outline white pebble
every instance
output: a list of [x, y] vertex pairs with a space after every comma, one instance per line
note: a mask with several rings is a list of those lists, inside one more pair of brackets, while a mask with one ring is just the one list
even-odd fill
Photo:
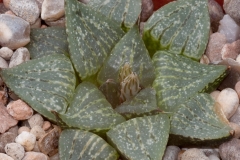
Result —
[[0, 68], [8, 68], [9, 67], [7, 62], [6, 61], [6, 60], [1, 57], [0, 58]]
[[211, 155], [207, 158], [209, 158], [209, 160], [220, 160], [219, 157], [218, 157], [215, 155]]
[[221, 91], [216, 90], [212, 92], [211, 91], [210, 95], [216, 102], [218, 95], [219, 97], [220, 92]]
[[0, 56], [6, 60], [10, 60], [10, 59], [13, 54], [13, 52], [10, 48], [6, 47], [2, 47], [0, 50]]
[[65, 12], [64, 11], [64, 0], [44, 0], [42, 4], [41, 18], [46, 21], [54, 21], [59, 19], [64, 16]]
[[180, 148], [176, 146], [167, 146], [167, 147], [164, 154], [163, 159], [164, 160], [170, 160], [177, 159], [178, 155], [179, 151], [180, 153]]
[[3, 160], [15, 160], [13, 158], [3, 153], [0, 153], [0, 159]]
[[30, 132], [30, 128], [26, 126], [23, 126], [18, 129], [18, 134], [21, 134], [23, 131]]
[[3, 47], [7, 47], [11, 49], [17, 49], [17, 48], [25, 46], [26, 44], [30, 42], [30, 27], [29, 23], [22, 19], [18, 17], [6, 14], [0, 14], [0, 45]]
[[27, 48], [23, 47], [19, 48], [13, 53], [13, 54], [10, 60], [9, 67], [10, 68], [14, 67], [20, 64], [29, 60], [30, 60], [30, 54]]
[[220, 22], [219, 29], [218, 27], [218, 32], [219, 32], [225, 35], [228, 43], [231, 43], [235, 41], [239, 38], [240, 30], [240, 28], [232, 18], [228, 15], [224, 15], [223, 19]]
[[24, 131], [16, 137], [15, 141], [23, 146], [26, 151], [31, 151], [33, 149], [36, 142], [36, 136], [31, 133]]
[[13, 158], [15, 160], [21, 160], [24, 156], [25, 151], [24, 150], [23, 146], [17, 143], [9, 143], [5, 146], [5, 150], [6, 154]]
[[220, 105], [227, 119], [228, 119], [234, 114], [238, 107], [239, 103], [239, 99], [237, 94], [236, 91], [230, 88], [225, 88], [225, 89], [221, 91], [217, 99], [217, 101]]
[[37, 140], [41, 138], [41, 137], [45, 135], [45, 132], [42, 127], [38, 126], [34, 126], [30, 131], [30, 133], [34, 134], [35, 135]]
[[40, 114], [37, 114], [33, 115], [29, 120], [28, 118], [28, 122], [31, 128], [35, 127], [33, 126], [38, 126], [42, 127], [43, 125], [44, 120]]
[[180, 160], [209, 160], [207, 156], [199, 149], [195, 148], [191, 148], [193, 149], [189, 149], [185, 151], [182, 155], [182, 159]]

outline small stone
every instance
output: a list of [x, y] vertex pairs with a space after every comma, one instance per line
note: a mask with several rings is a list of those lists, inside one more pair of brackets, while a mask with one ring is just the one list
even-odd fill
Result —
[[31, 151], [33, 149], [36, 142], [36, 136], [31, 133], [24, 131], [16, 137], [15, 141], [23, 146], [26, 151]]
[[218, 95], [219, 97], [220, 92], [221, 91], [216, 90], [212, 92], [211, 91], [210, 95], [216, 102]]
[[6, 132], [2, 134], [0, 138], [1, 149], [0, 152], [5, 152], [5, 149], [4, 149], [7, 144], [10, 143], [14, 142], [15, 139], [17, 135], [13, 134], [15, 133], [8, 132]]
[[7, 61], [1, 57], [0, 58], [0, 68], [8, 68], [9, 67]]
[[210, 159], [208, 160], [219, 160], [221, 159], [217, 156], [215, 155], [211, 155], [207, 157]]
[[210, 19], [212, 31], [215, 32], [217, 32], [219, 24], [219, 21], [223, 18], [224, 14], [221, 6], [214, 0], [208, 0], [208, 7]]
[[6, 91], [0, 91], [0, 103], [4, 104], [5, 105], [6, 105], [8, 100], [8, 96]]
[[13, 16], [17, 16], [14, 14], [15, 13], [10, 10], [6, 11], [4, 14], [12, 15]]
[[21, 134], [23, 131], [30, 132], [30, 128], [26, 126], [23, 126], [18, 129], [18, 134]]
[[240, 140], [235, 138], [233, 138], [233, 139], [220, 145], [219, 147], [219, 151], [221, 159], [224, 160], [239, 160], [240, 158]]
[[200, 150], [208, 157], [211, 155], [217, 155], [215, 156], [219, 157], [219, 149], [207, 148], [201, 148]]
[[45, 25], [41, 25], [41, 28], [47, 28], [49, 26]]
[[235, 88], [236, 94], [237, 92], [239, 99], [240, 97], [240, 81], [238, 81], [235, 85], [234, 90]]
[[3, 0], [3, 3], [6, 8], [9, 9], [10, 0]]
[[35, 114], [29, 119], [28, 120], [29, 124], [32, 129], [34, 126], [38, 126], [42, 127], [44, 121], [41, 115], [39, 114]]
[[19, 48], [13, 53], [13, 54], [10, 60], [9, 67], [10, 68], [14, 67], [20, 64], [29, 60], [30, 60], [30, 54], [27, 48], [23, 47]]
[[42, 19], [38, 18], [35, 23], [30, 26], [30, 28], [40, 28], [41, 26], [41, 20]]
[[207, 156], [199, 149], [195, 148], [191, 148], [193, 149], [189, 149], [185, 151], [182, 155], [182, 159], [180, 160], [209, 160]]
[[229, 122], [229, 126], [234, 130], [234, 133], [233, 137], [236, 138], [240, 138], [240, 126], [238, 124], [231, 122]]
[[147, 20], [153, 13], [153, 4], [152, 0], [142, 0], [142, 11], [140, 17], [140, 21], [143, 22], [147, 21]]
[[1, 14], [0, 17], [0, 45], [3, 47], [7, 47], [11, 49], [16, 49], [25, 45], [30, 42], [30, 27], [29, 23], [22, 19], [18, 17], [10, 15], [5, 14]]
[[44, 0], [36, 0], [36, 1], [38, 5], [38, 7], [41, 13], [42, 8], [42, 4]]
[[37, 140], [32, 151], [35, 152], [40, 152], [40, 150], [38, 146], [38, 142]]
[[226, 36], [226, 39], [228, 43], [231, 43], [235, 41], [239, 38], [240, 30], [240, 28], [232, 18], [228, 15], [224, 15], [223, 19], [220, 21], [220, 25], [218, 29], [219, 30], [217, 31]]
[[42, 7], [41, 18], [46, 21], [54, 21], [59, 19], [64, 16], [65, 12], [64, 11], [64, 0], [44, 0], [42, 4]]
[[8, 113], [15, 119], [18, 120], [25, 120], [30, 118], [33, 114], [33, 110], [30, 106], [20, 99], [19, 100], [10, 102], [7, 106]]
[[30, 131], [30, 133], [34, 134], [35, 135], [37, 140], [41, 138], [43, 135], [44, 137], [45, 132], [42, 127], [38, 126], [34, 126]]
[[8, 60], [10, 60], [11, 56], [12, 58], [13, 52], [10, 48], [6, 47], [2, 47], [0, 50], [0, 55], [3, 59]]
[[42, 127], [44, 131], [46, 131], [51, 128], [51, 123], [49, 121], [45, 121], [44, 120], [43, 125]]
[[239, 10], [240, 6], [240, 1], [238, 0], [224, 0], [224, 2], [223, 7], [226, 13], [232, 17], [235, 21], [236, 22], [237, 22], [239, 26], [240, 24], [240, 14]]
[[53, 129], [49, 132], [44, 135], [40, 140], [39, 138], [38, 144], [39, 148], [42, 153], [46, 154], [46, 155], [55, 150], [58, 148], [58, 143], [60, 135], [61, 130], [60, 129], [59, 127], [55, 126], [54, 125], [54, 129]]
[[239, 99], [237, 94], [236, 91], [230, 88], [225, 88], [225, 89], [221, 91], [217, 99], [217, 101], [220, 105], [221, 106], [224, 113], [227, 119], [229, 119], [236, 111], [239, 105]]
[[206, 53], [205, 53], [208, 58], [209, 58], [210, 62], [216, 62], [221, 61], [221, 51], [223, 47], [227, 42], [225, 36], [223, 34], [216, 32], [211, 35], [207, 46]]
[[60, 158], [59, 153], [54, 154], [53, 156], [51, 156], [49, 160], [60, 160]]
[[230, 44], [225, 44], [222, 49], [221, 53], [222, 57], [222, 59], [233, 58], [231, 59], [236, 59], [237, 57], [240, 53], [240, 40], [237, 40]]
[[18, 129], [19, 129], [18, 125], [12, 127], [7, 131], [10, 132], [16, 135], [17, 137], [18, 133]]
[[20, 144], [16, 143], [9, 143], [5, 146], [5, 150], [6, 154], [13, 158], [15, 160], [20, 160], [24, 157], [24, 153], [25, 153], [24, 149]]
[[204, 54], [204, 56], [203, 54], [200, 60], [200, 63], [203, 64], [209, 64], [210, 62], [209, 58]]
[[24, 158], [21, 160], [49, 160], [49, 157], [46, 155], [42, 153], [38, 152], [26, 152]]
[[236, 59], [236, 62], [240, 63], [240, 54], [239, 54]]
[[9, 8], [19, 17], [20, 17], [30, 23], [30, 24], [34, 24], [38, 18], [40, 14], [40, 9], [39, 11], [38, 5], [36, 1], [37, 0], [10, 0]]
[[3, 133], [11, 127], [17, 125], [18, 121], [14, 119], [13, 118], [12, 116], [8, 114], [6, 107], [2, 104], [0, 102], [0, 116], [1, 114], [0, 119], [0, 123], [1, 121], [0, 126], [0, 133]]
[[164, 160], [173, 160], [177, 159], [178, 155], [179, 151], [180, 153], [180, 148], [176, 146], [167, 146], [167, 147], [164, 154], [163, 159]]
[[45, 21], [46, 24], [52, 27], [56, 26], [61, 27], [65, 27], [65, 20], [66, 22], [65, 17], [63, 17], [55, 21]]
[[0, 153], [0, 159], [3, 160], [15, 160], [13, 158], [3, 153]]

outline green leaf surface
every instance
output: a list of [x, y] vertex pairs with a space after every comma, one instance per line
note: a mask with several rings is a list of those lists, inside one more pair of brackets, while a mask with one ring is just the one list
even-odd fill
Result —
[[124, 34], [120, 27], [114, 21], [95, 11], [88, 6], [81, 3], [76, 0], [66, 0], [65, 10], [66, 16], [66, 30], [68, 37], [70, 56], [76, 70], [81, 78], [85, 79], [95, 75], [98, 71], [107, 57], [110, 53], [112, 49]]
[[26, 46], [28, 49], [30, 53], [31, 57], [31, 59], [33, 59], [41, 57], [52, 54], [64, 54], [68, 56], [68, 48], [67, 37], [66, 33], [65, 28], [57, 27], [47, 27], [49, 28], [39, 29], [31, 29], [30, 39], [31, 39], [30, 43]]
[[128, 62], [132, 68], [133, 73], [134, 71], [138, 76], [140, 80], [140, 84], [145, 87], [152, 85], [152, 83], [155, 77], [154, 74], [154, 70], [152, 61], [148, 54], [148, 52], [139, 34], [137, 27], [135, 26], [119, 41], [112, 51], [111, 54], [104, 64], [98, 75], [98, 82], [101, 84], [105, 82], [109, 79], [113, 79], [115, 82], [119, 82], [118, 78], [120, 69], [127, 62]]
[[100, 137], [97, 135], [90, 132], [78, 130], [68, 129], [62, 132], [59, 141], [59, 151], [60, 159], [63, 160], [118, 160], [119, 155], [118, 154], [114, 148], [112, 147]]
[[117, 21], [117, 22], [124, 30], [132, 28], [133, 25], [136, 24], [141, 12], [141, 6], [142, 1], [140, 0], [92, 0], [87, 4], [92, 7], [96, 10], [100, 12], [106, 16], [113, 19]]
[[26, 102], [35, 110], [49, 119], [55, 121], [55, 116], [50, 112], [53, 110], [59, 113], [65, 113], [65, 112], [74, 92], [76, 80], [74, 71], [72, 65], [70, 61], [66, 56], [59, 54], [53, 54], [55, 55], [50, 55], [40, 58], [26, 62], [13, 68], [5, 69], [0, 72], [1, 76], [3, 80], [12, 91], [17, 94], [20, 98]]
[[187, 101], [179, 105], [179, 109], [173, 114], [171, 118], [170, 141], [169, 143], [176, 145], [182, 145], [180, 146], [187, 145], [218, 145], [224, 141], [232, 137], [231, 133], [232, 131], [228, 123], [229, 123], [221, 109], [221, 107], [216, 104], [209, 94], [203, 93], [199, 93], [201, 94], [197, 94]]
[[210, 92], [217, 87], [217, 86], [225, 76], [227, 67], [219, 65], [209, 65], [201, 64], [190, 59], [180, 55], [175, 55], [164, 51], [160, 51], [154, 54], [153, 60], [155, 67], [156, 78], [154, 81], [153, 86], [155, 89], [157, 94], [157, 98], [158, 106], [164, 111], [169, 112], [173, 112], [177, 110], [179, 105], [184, 102], [189, 98], [196, 93], [201, 92], [206, 92], [206, 91]]
[[116, 108], [114, 110], [121, 114], [128, 119], [141, 116], [154, 114], [155, 112], [159, 112], [157, 105], [156, 96], [156, 92], [154, 89], [150, 88], [146, 88], [142, 90], [132, 99], [124, 102]]
[[204, 52], [208, 41], [209, 36], [210, 22], [208, 10], [208, 0], [179, 0], [168, 4], [162, 7], [158, 10], [151, 16], [147, 22], [144, 27], [143, 39], [149, 51], [151, 56], [158, 50], [168, 50], [175, 54], [180, 54], [194, 59], [199, 60]]
[[114, 126], [125, 121], [125, 120], [122, 116], [112, 109], [111, 104], [106, 100], [105, 96], [101, 93], [96, 86], [88, 82], [83, 82], [77, 87], [71, 104], [70, 105], [66, 114], [61, 114], [60, 117], [69, 127], [73, 127], [78, 128], [85, 130], [94, 131], [98, 132], [99, 131], [104, 131], [108, 130]]
[[115, 127], [107, 132], [108, 139], [114, 146], [126, 159], [131, 160], [158, 160], [162, 159], [164, 152], [168, 139], [170, 124], [168, 116], [162, 114], [157, 115], [135, 118], [120, 124]]

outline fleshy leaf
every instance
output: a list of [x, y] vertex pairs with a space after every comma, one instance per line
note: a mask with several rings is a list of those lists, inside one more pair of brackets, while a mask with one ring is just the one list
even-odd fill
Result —
[[87, 4], [89, 5], [103, 14], [108, 17], [113, 19], [117, 21], [117, 22], [124, 30], [132, 28], [134, 24], [136, 24], [137, 21], [140, 15], [141, 11], [142, 0], [122, 0], [118, 1], [114, 0], [92, 0]]
[[49, 28], [39, 29], [31, 29], [30, 39], [31, 39], [30, 43], [26, 46], [28, 49], [30, 53], [31, 57], [31, 59], [33, 59], [41, 57], [52, 54], [63, 54], [68, 55], [68, 48], [67, 37], [66, 33], [65, 28], [57, 27], [47, 27]]
[[81, 78], [85, 79], [95, 75], [98, 71], [116, 43], [120, 40], [124, 33], [118, 25], [114, 21], [95, 11], [88, 6], [81, 3], [76, 0], [66, 0], [65, 10], [66, 16], [66, 30], [68, 37], [70, 56], [76, 70]]
[[111, 53], [111, 54], [100, 71], [98, 75], [98, 81], [101, 85], [103, 83], [108, 79], [112, 79], [116, 82], [120, 82], [118, 80], [120, 70], [127, 62], [132, 67], [132, 71], [137, 73], [138, 76], [140, 80], [140, 84], [145, 87], [152, 85], [152, 83], [155, 77], [154, 74], [154, 70], [152, 62], [148, 54], [148, 52], [139, 34], [137, 27], [135, 26], [124, 36], [114, 48]]
[[147, 159], [158, 160], [162, 159], [164, 152], [168, 139], [170, 124], [168, 116], [162, 114], [158, 114], [160, 115], [141, 117], [135, 118], [128, 121], [122, 123], [118, 125], [109, 131], [107, 133], [108, 140], [112, 143], [115, 148], [127, 159], [132, 160], [145, 160]]
[[142, 90], [132, 99], [127, 101], [126, 101], [117, 107], [115, 110], [116, 111], [121, 114], [128, 119], [145, 115], [150, 115], [155, 113], [156, 112], [160, 112], [160, 110], [158, 110], [156, 99], [156, 93], [154, 89], [150, 88], [146, 88]]
[[59, 151], [60, 159], [63, 160], [92, 160], [118, 160], [119, 155], [118, 154], [114, 148], [110, 146], [107, 142], [97, 135], [90, 132], [78, 130], [68, 129], [62, 132], [59, 141]]
[[181, 55], [175, 55], [164, 51], [160, 51], [154, 54], [153, 60], [155, 67], [156, 78], [154, 81], [153, 86], [155, 89], [157, 94], [157, 98], [158, 106], [164, 111], [169, 112], [173, 112], [177, 110], [179, 105], [180, 104], [196, 93], [201, 92], [210, 92], [217, 87], [217, 86], [225, 76], [227, 67], [219, 65], [207, 65], [201, 64], [192, 60]]
[[59, 54], [55, 54], [46, 56], [26, 62], [13, 68], [5, 69], [1, 71], [1, 76], [3, 80], [11, 90], [15, 93], [22, 99], [26, 102], [35, 110], [49, 119], [55, 121], [55, 116], [50, 112], [53, 110], [59, 113], [65, 113], [67, 107], [71, 99], [74, 92], [76, 80], [74, 70], [70, 61], [66, 56]]
[[183, 54], [183, 55], [194, 59], [199, 60], [204, 52], [208, 41], [209, 36], [210, 22], [208, 10], [208, 0], [179, 0], [168, 4], [162, 7], [158, 10], [151, 16], [147, 22], [144, 27], [143, 39], [149, 51], [151, 56], [158, 50], [168, 50], [175, 54]]
[[112, 109], [111, 105], [106, 99], [102, 93], [98, 89], [96, 86], [88, 82], [83, 82], [77, 87], [71, 104], [70, 105], [66, 114], [61, 114], [60, 117], [69, 127], [73, 127], [78, 128], [85, 130], [92, 131], [96, 131], [96, 132], [100, 131], [104, 132], [104, 131], [108, 130], [114, 126], [125, 121], [125, 120], [122, 116]]
[[220, 106], [216, 103], [214, 101], [209, 94], [203, 93], [199, 93], [201, 94], [197, 94], [190, 99], [184, 103], [180, 104], [179, 109], [172, 115], [171, 120], [170, 139], [170, 144], [185, 146], [188, 145], [218, 145], [223, 142], [232, 137], [233, 130], [230, 128], [229, 123], [222, 111]]

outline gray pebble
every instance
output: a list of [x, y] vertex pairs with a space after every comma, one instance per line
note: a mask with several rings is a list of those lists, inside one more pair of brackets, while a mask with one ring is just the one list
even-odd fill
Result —
[[5, 150], [6, 154], [13, 158], [15, 160], [21, 160], [24, 156], [25, 151], [24, 150], [23, 146], [17, 143], [9, 143], [5, 146]]
[[13, 52], [10, 48], [6, 47], [2, 47], [0, 50], [0, 56], [6, 60], [10, 60], [10, 59], [13, 54]]
[[64, 0], [44, 0], [42, 4], [41, 17], [43, 20], [48, 21], [54, 21], [59, 19], [64, 16], [65, 13], [64, 8]]
[[239, 160], [240, 158], [240, 140], [235, 138], [233, 138], [233, 139], [220, 145], [219, 150], [220, 156], [222, 160]]
[[19, 48], [13, 53], [13, 54], [10, 60], [9, 67], [10, 68], [14, 67], [20, 64], [29, 60], [30, 60], [30, 54], [27, 48], [23, 47]]
[[167, 147], [164, 154], [163, 159], [164, 160], [176, 160], [178, 156], [179, 151], [180, 153], [180, 148], [176, 146], [167, 146]]
[[223, 9], [224, 7], [225, 12], [231, 16], [231, 19], [232, 17], [239, 26], [240, 24], [240, 10], [239, 12], [240, 5], [240, 1], [238, 0], [224, 0]]

